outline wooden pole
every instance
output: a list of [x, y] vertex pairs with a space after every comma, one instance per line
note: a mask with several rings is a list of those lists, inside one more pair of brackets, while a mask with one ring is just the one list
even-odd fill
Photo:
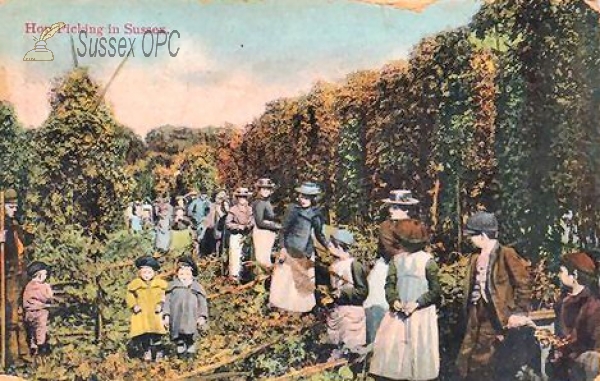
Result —
[[[1, 322], [0, 327], [0, 365], [2, 370], [6, 370], [6, 324], [6, 280], [5, 257], [5, 246], [4, 242], [6, 238], [5, 236], [0, 245], [0, 318]], [[0, 234], [4, 234], [5, 228], [5, 214], [4, 195], [4, 191], [0, 191]]]

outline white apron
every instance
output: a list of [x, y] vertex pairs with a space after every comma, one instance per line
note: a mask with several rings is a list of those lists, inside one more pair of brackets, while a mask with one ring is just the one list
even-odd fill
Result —
[[[336, 345], [342, 344], [349, 349], [354, 349], [366, 345], [366, 324], [365, 311], [362, 305], [341, 305], [334, 308], [327, 314], [327, 330], [330, 343]], [[346, 258], [348, 259], [338, 260], [331, 265], [331, 270], [339, 276], [331, 276], [331, 283], [334, 290], [352, 289], [353, 285], [344, 281], [353, 282], [352, 271], [352, 265], [355, 258]]]
[[241, 234], [231, 234], [229, 238], [229, 276], [233, 277], [238, 278], [242, 269], [242, 246], [244, 236]]
[[[436, 306], [432, 305], [423, 309], [416, 310], [409, 318], [401, 318], [399, 314], [388, 312], [381, 323], [374, 342], [373, 353], [370, 370], [372, 374], [397, 380], [429, 380], [437, 378], [439, 373], [439, 338]], [[390, 264], [397, 267], [398, 278], [397, 287], [401, 302], [414, 302], [424, 293], [428, 291], [428, 283], [426, 278], [425, 269], [427, 262], [432, 258], [430, 254], [423, 251], [395, 256]]]
[[262, 266], [269, 269], [272, 265], [271, 256], [272, 251], [277, 235], [277, 233], [273, 231], [265, 229], [260, 229], [256, 227], [253, 230], [254, 254], [257, 262]]
[[[274, 307], [293, 312], [310, 312], [316, 304], [314, 292], [315, 286], [315, 272], [314, 265], [307, 269], [304, 266], [308, 260], [304, 258], [297, 259], [287, 255], [285, 260], [282, 264], [278, 263], [275, 264], [272, 276], [269, 300], [270, 304]], [[304, 284], [299, 287], [298, 279]], [[314, 260], [311, 258], [310, 263]]]

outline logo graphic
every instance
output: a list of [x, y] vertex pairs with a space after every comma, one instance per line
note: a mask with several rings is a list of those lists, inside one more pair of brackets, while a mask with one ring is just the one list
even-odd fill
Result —
[[60, 29], [65, 26], [65, 22], [58, 22], [47, 28], [43, 31], [38, 39], [34, 38], [37, 42], [35, 44], [34, 49], [27, 52], [22, 61], [53, 61], [54, 57], [53, 52], [46, 47], [46, 41], [50, 38]]

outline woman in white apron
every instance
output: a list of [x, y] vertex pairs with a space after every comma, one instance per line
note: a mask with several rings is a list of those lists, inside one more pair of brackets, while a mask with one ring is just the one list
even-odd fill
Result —
[[269, 178], [260, 178], [255, 185], [258, 191], [258, 198], [253, 205], [253, 212], [255, 224], [252, 234], [253, 236], [254, 253], [256, 260], [261, 268], [269, 268], [273, 266], [271, 257], [274, 244], [277, 236], [277, 232], [281, 229], [281, 225], [274, 221], [275, 215], [270, 200], [275, 185]]
[[315, 250], [313, 242], [313, 235], [325, 247], [331, 251], [333, 249], [323, 232], [323, 218], [319, 209], [315, 205], [316, 197], [321, 193], [320, 188], [314, 183], [308, 182], [295, 189], [298, 193], [298, 204], [289, 208], [280, 232], [281, 250], [277, 263], [274, 267], [271, 284], [269, 302], [270, 306], [293, 312], [310, 312], [316, 304], [315, 292], [315, 273], [314, 262]]
[[370, 372], [377, 377], [394, 380], [431, 380], [437, 378], [439, 373], [439, 339], [436, 303], [440, 300], [441, 291], [438, 275], [438, 267], [431, 254], [423, 250], [428, 241], [428, 232], [424, 225], [417, 220], [407, 219], [397, 223], [396, 229], [398, 242], [404, 247], [391, 260], [386, 281], [386, 297], [391, 309], [384, 317], [378, 330], [374, 343]]
[[389, 265], [390, 259], [397, 253], [399, 249], [395, 232], [398, 221], [405, 220], [410, 218], [410, 214], [414, 213], [419, 201], [411, 197], [411, 192], [408, 190], [392, 190], [387, 198], [382, 201], [388, 208], [389, 217], [379, 226], [379, 238], [378, 257], [368, 276], [369, 293], [367, 299], [364, 304], [367, 322], [367, 344], [373, 343], [376, 333], [383, 318], [389, 309], [385, 294], [385, 286]]

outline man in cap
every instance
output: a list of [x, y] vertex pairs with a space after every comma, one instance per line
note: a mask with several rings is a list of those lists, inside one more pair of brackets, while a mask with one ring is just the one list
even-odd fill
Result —
[[533, 324], [526, 315], [529, 305], [531, 294], [530, 277], [526, 263], [513, 248], [501, 246], [498, 241], [498, 222], [494, 214], [486, 212], [477, 212], [468, 219], [464, 233], [469, 236], [474, 245], [481, 251], [470, 258], [465, 281], [464, 293], [465, 297], [464, 311], [467, 315], [467, 327], [457, 361], [459, 373], [464, 380], [506, 380], [515, 378], [512, 372], [518, 370], [524, 354], [517, 348], [511, 348], [508, 338], [514, 328], [522, 327]]
[[4, 203], [5, 213], [4, 232], [0, 232], [0, 240], [4, 245], [4, 251], [5, 255], [4, 264], [5, 273], [0, 275], [5, 279], [6, 291], [6, 321], [0, 322], [6, 329], [6, 365], [15, 364], [20, 357], [27, 356], [28, 352], [26, 337], [21, 320], [22, 320], [19, 312], [20, 300], [20, 293], [26, 282], [26, 271], [24, 258], [26, 238], [29, 238], [19, 225], [16, 218], [16, 214], [18, 207], [18, 198], [15, 189], [9, 189], [5, 192]]

